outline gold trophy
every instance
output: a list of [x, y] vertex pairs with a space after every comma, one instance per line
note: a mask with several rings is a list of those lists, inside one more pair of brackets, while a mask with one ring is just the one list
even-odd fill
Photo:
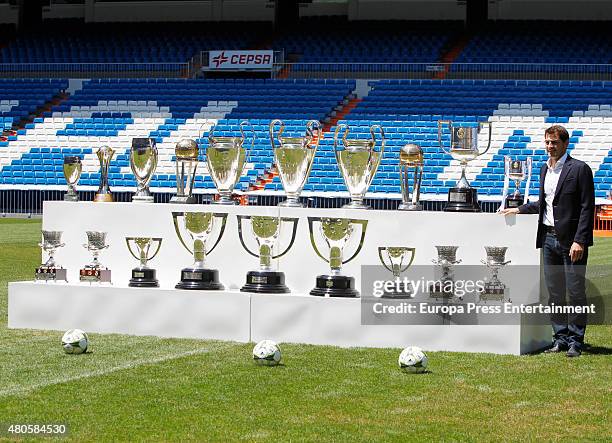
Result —
[[[422, 178], [424, 164], [423, 151], [418, 144], [407, 144], [400, 149], [400, 180], [402, 196], [402, 202], [397, 209], [415, 211], [422, 210], [422, 206], [419, 202], [420, 194], [420, 189]], [[410, 197], [410, 170], [413, 170], [412, 191], [412, 197]]]
[[100, 183], [99, 188], [94, 198], [94, 202], [113, 202], [114, 200], [109, 186], [108, 177], [110, 164], [115, 152], [115, 150], [108, 146], [101, 146], [96, 153], [100, 163]]
[[192, 195], [198, 162], [199, 150], [197, 142], [191, 139], [183, 138], [175, 146], [176, 168], [177, 194], [171, 198], [170, 203], [183, 203], [192, 204], [197, 202], [196, 197]]
[[[400, 279], [401, 273], [405, 272], [411, 265], [415, 257], [415, 248], [403, 247], [379, 247], [378, 250], [380, 262], [384, 265], [383, 266], [393, 274], [393, 278], [397, 281]], [[388, 298], [413, 298], [413, 293], [412, 288], [406, 286], [403, 290], [398, 291], [396, 287], [395, 290], [386, 293], [381, 297]]]

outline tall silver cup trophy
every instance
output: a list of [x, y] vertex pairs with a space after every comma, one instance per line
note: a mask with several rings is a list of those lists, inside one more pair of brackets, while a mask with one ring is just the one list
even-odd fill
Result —
[[437, 281], [429, 287], [430, 297], [437, 299], [452, 299], [455, 295], [453, 267], [461, 262], [462, 260], [456, 257], [458, 246], [435, 246], [438, 253], [438, 258], [431, 261], [440, 268], [441, 274]]
[[189, 204], [196, 203], [197, 199], [192, 195], [198, 163], [199, 149], [197, 142], [192, 139], [185, 138], [180, 140], [175, 147], [177, 194], [171, 198], [170, 203], [185, 203]]
[[132, 201], [152, 203], [154, 199], [149, 190], [149, 184], [156, 170], [158, 159], [158, 151], [156, 145], [155, 139], [151, 138], [133, 138], [130, 153], [130, 167], [136, 179], [137, 185], [137, 192], [132, 196]]
[[[419, 202], [421, 185], [424, 163], [424, 158], [423, 151], [419, 145], [413, 144], [407, 144], [400, 149], [399, 166], [402, 201], [398, 207], [401, 210], [410, 210], [415, 211], [422, 210], [422, 206]], [[410, 196], [410, 189], [412, 186], [412, 196]], [[410, 178], [412, 170], [412, 181]]]
[[[531, 179], [532, 167], [532, 157], [527, 157], [526, 160], [514, 160], [509, 156], [504, 156], [504, 168], [505, 174], [502, 204], [504, 208], [516, 208], [525, 203], [528, 198]], [[515, 189], [513, 195], [508, 195], [509, 185], [510, 180], [514, 181]], [[520, 189], [521, 183], [526, 180], [525, 196], [521, 195]]]
[[94, 198], [94, 202], [113, 202], [114, 199], [109, 186], [109, 177], [108, 179], [110, 164], [115, 153], [115, 150], [108, 146], [102, 146], [97, 150], [96, 154], [100, 163], [100, 181], [99, 188]]
[[80, 178], [82, 170], [82, 165], [81, 158], [77, 156], [65, 156], [63, 162], [63, 174], [66, 181], [68, 185], [68, 192], [65, 194], [64, 199], [66, 201], [79, 201], [78, 195], [76, 191], [76, 185]]
[[43, 251], [47, 253], [48, 257], [47, 261], [36, 269], [35, 280], [52, 281], [62, 280], [67, 281], [67, 273], [66, 269], [56, 263], [54, 256], [56, 250], [65, 245], [61, 240], [62, 231], [56, 231], [42, 230], [42, 241], [39, 245]]
[[[321, 135], [321, 127], [320, 122], [313, 120], [308, 121], [306, 125], [306, 135], [302, 137], [282, 137], [285, 126], [281, 120], [273, 120], [270, 124], [269, 129], [271, 144], [274, 154], [275, 161], [287, 199], [279, 204], [279, 206], [294, 207], [303, 207], [298, 198], [309, 177]], [[279, 127], [277, 135], [275, 132], [277, 125]]]
[[[491, 300], [504, 301], [509, 294], [508, 289], [505, 284], [500, 281], [498, 274], [503, 267], [512, 261], [505, 261], [505, 255], [508, 248], [506, 247], [492, 246], [485, 246], [486, 260], [482, 260], [480, 261], [488, 267], [491, 272], [491, 278], [486, 281], [483, 288], [479, 293], [480, 302], [486, 302]], [[508, 297], [509, 303], [511, 301]]]
[[[239, 181], [247, 161], [248, 155], [255, 142], [255, 132], [253, 126], [247, 121], [242, 121], [240, 125], [241, 137], [220, 136], [215, 138], [214, 134], [215, 126], [210, 129], [208, 139], [208, 146], [206, 150], [206, 159], [210, 175], [215, 184], [219, 195], [219, 199], [213, 203], [228, 205], [236, 204], [232, 198], [232, 194], [235, 187]], [[249, 127], [252, 134], [251, 145], [248, 152], [244, 147], [245, 137], [244, 127]]]
[[[351, 202], [344, 206], [344, 208], [367, 209], [368, 207], [364, 202], [365, 195], [375, 175], [384, 153], [385, 145], [385, 137], [383, 129], [378, 125], [372, 125], [370, 128], [371, 139], [367, 140], [353, 139], [348, 139], [349, 127], [344, 124], [339, 124], [336, 128], [334, 135], [334, 149], [338, 165], [345, 184], [350, 194]], [[376, 152], [375, 148], [377, 143], [376, 130], [380, 135], [380, 150]], [[342, 131], [342, 143], [340, 147], [339, 142], [339, 135]]]
[[99, 257], [100, 253], [109, 246], [106, 242], [106, 232], [94, 231], [86, 231], [87, 239], [87, 243], [82, 246], [92, 253], [92, 261], [80, 269], [79, 276], [80, 281], [95, 282], [111, 282], [111, 271], [99, 262]]
[[[481, 212], [476, 189], [471, 187], [466, 177], [466, 168], [469, 162], [486, 153], [491, 146], [492, 126], [491, 122], [480, 122], [477, 127], [471, 126], [459, 126], [450, 121], [444, 121], [438, 121], [438, 140], [442, 150], [460, 163], [461, 171], [461, 176], [455, 186], [449, 189], [448, 198], [448, 203], [444, 210], [451, 212]], [[484, 126], [488, 126], [488, 140], [487, 147], [481, 152], [478, 145], [478, 136]], [[444, 138], [444, 131], [447, 127], [450, 132], [450, 146], [447, 150]]]

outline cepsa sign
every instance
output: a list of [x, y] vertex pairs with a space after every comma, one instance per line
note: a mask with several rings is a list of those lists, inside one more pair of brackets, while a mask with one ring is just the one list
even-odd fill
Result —
[[273, 50], [214, 50], [209, 52], [209, 70], [271, 70], [273, 66]]

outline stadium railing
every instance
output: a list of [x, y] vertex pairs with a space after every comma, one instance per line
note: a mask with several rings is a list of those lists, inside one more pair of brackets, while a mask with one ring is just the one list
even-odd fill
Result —
[[136, 78], [142, 77], [151, 78], [185, 78], [193, 76], [191, 63], [0, 63], [0, 78], [15, 78], [19, 77], [38, 78]]

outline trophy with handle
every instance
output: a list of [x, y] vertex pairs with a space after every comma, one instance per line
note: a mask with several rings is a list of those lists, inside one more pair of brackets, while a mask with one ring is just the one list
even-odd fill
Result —
[[[175, 231], [183, 247], [193, 255], [194, 262], [191, 266], [181, 270], [181, 280], [175, 287], [179, 289], [202, 290], [220, 290], [224, 288], [219, 281], [219, 274], [218, 270], [204, 267], [206, 256], [212, 252], [218, 244], [222, 237], [226, 226], [227, 214], [223, 213], [203, 212], [172, 212]], [[216, 240], [210, 237], [216, 229]]]
[[456, 255], [458, 246], [435, 246], [438, 253], [438, 258], [431, 261], [440, 267], [441, 271], [441, 277], [429, 287], [430, 297], [437, 299], [452, 299], [455, 295], [453, 266], [457, 264], [461, 263], [462, 259], [457, 259]]
[[196, 141], [192, 139], [185, 138], [180, 140], [175, 147], [177, 194], [171, 198], [170, 203], [183, 203], [192, 204], [197, 202], [197, 199], [192, 195], [198, 163], [199, 147]]
[[[424, 158], [423, 151], [419, 145], [415, 144], [407, 144], [400, 149], [399, 165], [402, 200], [397, 209], [415, 211], [422, 210], [422, 206], [419, 202], [420, 194], [420, 189], [422, 178], [424, 163]], [[412, 197], [410, 197], [410, 187], [412, 183]], [[411, 169], [413, 178], [411, 184], [410, 175]]]
[[42, 230], [42, 243], [38, 244], [48, 255], [47, 261], [36, 269], [35, 280], [50, 281], [55, 281], [62, 280], [67, 281], [67, 273], [66, 269], [56, 263], [54, 256], [56, 250], [65, 245], [61, 240], [62, 231], [56, 231]]
[[[448, 198], [448, 203], [444, 210], [450, 212], [481, 212], [476, 189], [471, 187], [466, 177], [466, 168], [469, 162], [486, 153], [491, 146], [492, 126], [491, 122], [480, 122], [477, 127], [471, 126], [462, 126], [456, 125], [451, 121], [440, 120], [438, 123], [438, 139], [441, 149], [455, 160], [459, 161], [461, 169], [461, 176], [455, 186], [449, 189]], [[478, 146], [478, 136], [481, 130], [484, 126], [488, 126], [488, 143], [486, 148], [481, 152]], [[450, 130], [450, 148], [447, 150], [443, 141], [443, 131], [446, 127]]]
[[[210, 129], [208, 139], [208, 146], [206, 150], [206, 159], [209, 172], [219, 194], [219, 199], [213, 203], [228, 205], [234, 205], [235, 203], [232, 197], [233, 190], [239, 181], [249, 156], [250, 151], [253, 147], [255, 142], [255, 132], [253, 126], [246, 120], [240, 123], [241, 137], [231, 137], [227, 136], [217, 137], [214, 136], [215, 125]], [[245, 137], [244, 128], [248, 126], [252, 133], [252, 138], [251, 145], [248, 152], [244, 147]]]
[[[512, 262], [505, 260], [505, 255], [508, 248], [506, 247], [490, 246], [485, 246], [486, 256], [486, 260], [480, 260], [491, 270], [492, 278], [485, 282], [483, 289], [479, 291], [479, 298], [481, 302], [485, 302], [493, 300], [500, 301], [500, 302], [504, 301], [509, 294], [509, 292], [505, 284], [500, 281], [498, 276], [500, 268]], [[511, 301], [508, 297], [509, 303]]]
[[132, 201], [140, 202], [153, 203], [154, 199], [149, 190], [149, 184], [156, 170], [158, 159], [158, 151], [156, 145], [155, 139], [151, 138], [133, 138], [130, 153], [130, 166], [137, 182], [137, 192], [132, 196]]
[[139, 261], [139, 265], [132, 270], [132, 277], [129, 282], [129, 287], [158, 287], [159, 283], [156, 277], [156, 270], [149, 267], [148, 262], [154, 258], [158, 254], [162, 242], [162, 238], [141, 237], [126, 237], [126, 241], [128, 249], [132, 256]]
[[[279, 206], [292, 207], [303, 207], [299, 200], [301, 192], [309, 177], [321, 135], [321, 123], [316, 120], [309, 120], [306, 125], [306, 135], [302, 137], [282, 137], [285, 126], [281, 120], [273, 120], [270, 124], [269, 129], [271, 144], [279, 174], [287, 199], [279, 204]], [[279, 126], [278, 132], [275, 136], [275, 126]]]
[[93, 257], [92, 261], [79, 271], [79, 275], [80, 281], [91, 282], [111, 282], [111, 271], [102, 265], [99, 260], [100, 253], [109, 246], [106, 242], [106, 232], [96, 231], [86, 231], [87, 239], [87, 243], [82, 246], [91, 252]]
[[96, 153], [96, 154], [100, 163], [100, 183], [99, 188], [94, 198], [94, 202], [113, 202], [114, 199], [109, 186], [108, 175], [111, 161], [115, 153], [115, 150], [108, 146], [101, 146]]
[[[285, 284], [285, 273], [273, 269], [272, 260], [282, 257], [290, 250], [295, 240], [299, 219], [269, 216], [248, 216], [238, 215], [238, 230], [240, 242], [245, 250], [251, 255], [259, 258], [259, 269], [247, 272], [246, 283], [240, 290], [244, 292], [267, 293], [287, 293], [291, 291]], [[291, 240], [281, 253], [273, 254], [281, 233], [282, 225], [292, 223], [292, 231]], [[253, 252], [245, 243], [243, 221], [250, 222], [252, 233], [256, 240], [258, 247], [258, 253]]]
[[82, 164], [80, 156], [65, 156], [63, 162], [63, 174], [68, 186], [68, 192], [64, 196], [64, 201], [72, 201], [74, 202], [79, 201], [79, 197], [76, 191], [76, 185], [80, 178], [82, 171]]
[[[358, 297], [359, 293], [354, 287], [354, 277], [343, 275], [341, 271], [342, 266], [357, 257], [363, 246], [368, 221], [346, 218], [308, 217], [311, 244], [316, 254], [330, 265], [331, 270], [329, 274], [320, 275], [316, 277], [316, 287], [310, 291], [310, 295], [334, 297]], [[348, 259], [344, 259], [344, 249], [347, 243], [355, 233], [357, 227], [361, 227], [361, 234], [358, 246], [355, 251]], [[317, 230], [329, 249], [329, 253], [325, 256], [320, 252], [315, 236]], [[318, 223], [318, 230], [314, 227]]]
[[[371, 140], [347, 139], [349, 132], [349, 127], [344, 124], [339, 124], [336, 128], [334, 135], [334, 149], [338, 165], [345, 184], [350, 194], [351, 202], [342, 208], [357, 209], [368, 209], [368, 206], [364, 204], [364, 197], [375, 175], [384, 153], [385, 143], [385, 136], [382, 127], [378, 125], [372, 125], [370, 128]], [[376, 129], [380, 134], [381, 146], [379, 151], [375, 150], [377, 139], [375, 133]], [[339, 146], [338, 139], [340, 132], [342, 132], [342, 146]]]
[[[380, 261], [384, 267], [392, 273], [395, 281], [398, 282], [402, 273], [406, 271], [411, 265], [414, 259], [416, 249], [408, 247], [379, 247], [378, 250]], [[396, 286], [395, 290], [388, 292], [386, 290], [382, 297], [385, 298], [410, 298], [414, 297], [412, 288], [406, 285], [399, 291]]]
[[[527, 157], [526, 160], [514, 160], [509, 156], [504, 156], [504, 169], [505, 173], [504, 178], [504, 185], [502, 197], [502, 208], [516, 208], [520, 206], [528, 200], [532, 169], [532, 157]], [[510, 180], [514, 181], [515, 189], [514, 193], [508, 197], [509, 185]], [[522, 196], [520, 190], [520, 184], [526, 179], [525, 197]]]

